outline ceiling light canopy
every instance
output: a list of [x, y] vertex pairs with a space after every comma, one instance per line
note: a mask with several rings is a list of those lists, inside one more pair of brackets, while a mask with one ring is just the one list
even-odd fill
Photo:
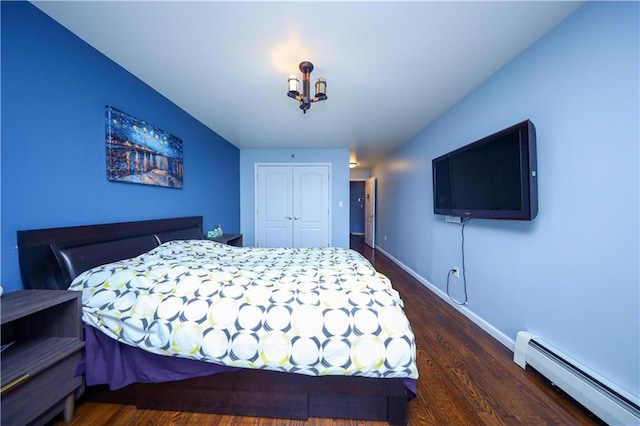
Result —
[[323, 78], [318, 78], [315, 84], [315, 96], [311, 99], [310, 92], [310, 74], [314, 68], [312, 62], [304, 61], [299, 64], [299, 70], [303, 73], [302, 86], [302, 94], [299, 90], [299, 81], [297, 75], [290, 75], [288, 79], [288, 90], [287, 95], [295, 100], [300, 102], [300, 109], [302, 109], [305, 114], [310, 107], [311, 103], [321, 101], [327, 99], [326, 92], [326, 80]]
[[358, 163], [356, 162], [350, 162], [349, 165], [350, 168], [354, 168], [358, 166]]

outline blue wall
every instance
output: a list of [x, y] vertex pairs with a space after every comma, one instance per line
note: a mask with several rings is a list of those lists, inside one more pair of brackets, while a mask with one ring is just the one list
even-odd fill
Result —
[[[469, 304], [459, 309], [510, 347], [518, 331], [528, 329], [626, 392], [640, 396], [639, 191], [639, 4], [635, 2], [595, 2], [586, 4], [413, 138], [411, 142], [374, 168], [372, 175], [378, 178], [378, 245], [444, 297], [448, 269], [461, 265], [461, 227], [433, 214], [431, 179], [431, 159], [529, 117], [537, 127], [539, 194], [539, 216], [532, 222], [473, 220], [465, 226], [464, 242]], [[452, 281], [453, 296], [462, 298], [462, 279]]]
[[349, 248], [349, 149], [343, 149], [243, 149], [240, 156], [241, 208], [241, 227], [243, 235], [243, 242], [245, 246], [255, 246], [255, 170], [256, 164], [272, 163], [283, 164], [304, 164], [317, 163], [330, 164], [331, 218], [331, 224], [330, 245], [338, 247]]
[[[85, 43], [27, 2], [2, 2], [1, 53], [2, 57], [1, 132], [1, 283], [6, 291], [22, 288], [16, 246], [16, 230], [197, 215], [203, 215], [206, 229], [221, 223], [226, 232], [240, 232], [239, 150], [122, 68]], [[178, 189], [112, 182], [106, 179], [104, 107], [111, 105], [183, 139], [184, 188]]]

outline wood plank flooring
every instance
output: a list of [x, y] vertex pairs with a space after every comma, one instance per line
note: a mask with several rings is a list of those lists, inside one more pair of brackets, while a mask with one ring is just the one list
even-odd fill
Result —
[[[524, 371], [512, 361], [512, 352], [448, 305], [382, 254], [364, 245], [361, 237], [351, 237], [351, 247], [366, 256], [378, 270], [389, 277], [405, 303], [405, 311], [416, 335], [419, 378], [417, 383], [418, 397], [409, 404], [409, 425], [596, 425], [601, 423], [585, 410], [551, 387], [534, 371]], [[381, 426], [387, 423], [348, 420], [311, 418], [307, 421], [260, 418], [146, 410], [138, 410], [133, 406], [84, 402], [79, 402], [71, 425], [161, 425], [284, 426]], [[53, 425], [65, 425], [61, 416], [52, 421]]]

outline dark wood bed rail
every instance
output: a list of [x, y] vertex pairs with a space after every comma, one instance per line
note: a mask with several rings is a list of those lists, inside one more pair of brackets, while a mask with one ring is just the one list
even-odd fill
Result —
[[[24, 287], [28, 289], [66, 289], [76, 275], [84, 271], [75, 269], [69, 270], [71, 260], [70, 256], [76, 256], [72, 263], [91, 267], [98, 266], [95, 255], [87, 258], [86, 262], [76, 257], [81, 255], [80, 250], [73, 251], [73, 247], [81, 247], [101, 253], [98, 259], [103, 264], [136, 256], [150, 250], [162, 242], [170, 240], [172, 235], [191, 235], [195, 238], [202, 238], [202, 216], [189, 217], [66, 227], [19, 231], [17, 233], [20, 269]], [[120, 240], [121, 244], [113, 243]]]

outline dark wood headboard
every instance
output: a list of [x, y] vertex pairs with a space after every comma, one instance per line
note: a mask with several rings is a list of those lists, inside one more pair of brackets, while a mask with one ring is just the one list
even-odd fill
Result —
[[28, 289], [67, 289], [73, 279], [82, 272], [96, 266], [140, 255], [156, 247], [163, 242], [179, 239], [203, 239], [202, 216], [103, 224], [18, 231], [17, 235], [20, 269], [24, 287]]

